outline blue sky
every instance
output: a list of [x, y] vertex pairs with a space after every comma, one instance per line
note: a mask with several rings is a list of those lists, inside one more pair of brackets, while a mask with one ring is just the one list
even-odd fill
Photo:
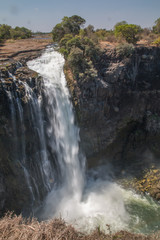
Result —
[[34, 31], [42, 31], [47, 32], [51, 31], [54, 26], [62, 20], [63, 16], [67, 16], [78, 15], [82, 17], [86, 20], [86, 25], [92, 24], [97, 28], [101, 28], [112, 29], [115, 24], [120, 21], [124, 20], [129, 23], [138, 24], [144, 27], [152, 27], [156, 19], [160, 17], [160, 0], [0, 0], [0, 24], [4, 23], [13, 26], [11, 27], [20, 26], [24, 26]]

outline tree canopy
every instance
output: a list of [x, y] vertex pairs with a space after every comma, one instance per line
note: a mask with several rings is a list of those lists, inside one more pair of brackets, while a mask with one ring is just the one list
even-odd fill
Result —
[[17, 27], [19, 26], [15, 27], [15, 28], [10, 30], [11, 36], [11, 38], [16, 39], [21, 38], [19, 39], [24, 39], [29, 38], [33, 35], [32, 34], [31, 30], [28, 29], [24, 27]]
[[123, 25], [119, 25], [115, 26], [115, 31], [114, 29], [115, 35], [118, 38], [123, 38], [129, 43], [136, 44], [136, 43], [138, 40], [138, 35], [141, 31], [141, 27], [137, 25], [133, 24], [121, 24]]
[[3, 25], [0, 25], [0, 42], [1, 42], [8, 39], [20, 39], [29, 38], [33, 35], [32, 34], [31, 30], [28, 29], [24, 27], [17, 27], [13, 28], [10, 26], [5, 24], [1, 24]]
[[0, 25], [0, 39], [2, 40], [3, 39], [7, 39], [11, 38], [10, 29], [11, 31], [11, 26], [5, 24], [1, 24], [3, 25]]
[[74, 15], [70, 17], [65, 16], [62, 20], [62, 22], [58, 24], [53, 28], [52, 33], [53, 41], [58, 42], [63, 38], [65, 34], [70, 34], [74, 35], [79, 34], [80, 29], [82, 25], [86, 22], [85, 19], [84, 19], [77, 15]]
[[114, 29], [118, 26], [124, 25], [129, 23], [125, 22], [127, 21], [122, 21], [117, 23], [116, 23], [114, 27]]

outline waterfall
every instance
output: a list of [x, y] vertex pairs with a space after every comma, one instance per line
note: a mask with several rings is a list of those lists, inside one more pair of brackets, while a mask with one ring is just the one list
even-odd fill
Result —
[[70, 99], [70, 97], [65, 78], [63, 71], [64, 59], [59, 53], [49, 48], [41, 57], [28, 63], [29, 68], [37, 72], [42, 76], [43, 76], [44, 84], [45, 106], [44, 106], [47, 119], [46, 128], [46, 134], [47, 142], [52, 152], [53, 150], [56, 156], [57, 167], [59, 182], [61, 186], [58, 189], [56, 194], [62, 194], [62, 189], [71, 196], [76, 194], [77, 202], [81, 199], [84, 182], [84, 173], [85, 159], [83, 158], [79, 159], [79, 130], [75, 123], [73, 109]]
[[[21, 203], [20, 211], [25, 212], [22, 208], [29, 203], [27, 215], [33, 209], [33, 214], [42, 219], [50, 219], [56, 217], [62, 217], [68, 222], [74, 225], [79, 230], [88, 232], [97, 228], [107, 233], [109, 224], [111, 231], [126, 230], [146, 233], [150, 232], [154, 229], [159, 229], [160, 207], [152, 200], [141, 196], [131, 191], [124, 189], [112, 180], [109, 176], [111, 175], [108, 165], [98, 167], [90, 170], [85, 170], [85, 158], [79, 148], [80, 143], [79, 132], [79, 128], [75, 125], [74, 113], [68, 89], [66, 85], [66, 80], [63, 72], [64, 60], [63, 56], [57, 52], [52, 48], [47, 48], [40, 58], [27, 62], [29, 68], [37, 72], [41, 77], [42, 85], [41, 94], [38, 95], [34, 88], [30, 87], [33, 83], [31, 78], [30, 84], [15, 77], [9, 72], [10, 80], [12, 83], [10, 87], [6, 87], [4, 79], [0, 79], [10, 107], [10, 114], [6, 129], [8, 145], [9, 156], [6, 165], [11, 167], [9, 183], [12, 189], [16, 191], [16, 195], [12, 195]], [[20, 95], [23, 94], [27, 101], [25, 103]], [[22, 67], [19, 63], [16, 67]], [[10, 171], [9, 167], [6, 171]]]
[[44, 88], [45, 104], [44, 109], [46, 120], [46, 138], [50, 151], [54, 152], [56, 161], [57, 176], [59, 180], [57, 185], [56, 183], [47, 197], [43, 209], [40, 214], [42, 219], [47, 219], [55, 217], [63, 217], [66, 221], [70, 222], [84, 231], [91, 230], [100, 225], [105, 230], [107, 229], [106, 224], [112, 224], [114, 229], [123, 229], [126, 227], [128, 219], [123, 200], [120, 187], [107, 181], [96, 179], [91, 175], [85, 185], [84, 185], [85, 158], [79, 155], [79, 130], [75, 123], [73, 110], [68, 89], [67, 89], [65, 77], [63, 71], [64, 59], [62, 55], [50, 48], [49, 47], [41, 57], [28, 63], [29, 68], [39, 73], [43, 77], [44, 83]]

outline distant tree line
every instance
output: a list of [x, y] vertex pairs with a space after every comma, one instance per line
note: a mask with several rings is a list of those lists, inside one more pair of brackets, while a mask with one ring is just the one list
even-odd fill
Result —
[[8, 39], [23, 39], [30, 38], [32, 35], [32, 31], [24, 27], [18, 27], [18, 26], [14, 28], [13, 28], [10, 26], [5, 24], [1, 24], [3, 25], [0, 25], [0, 42], [2, 42]]

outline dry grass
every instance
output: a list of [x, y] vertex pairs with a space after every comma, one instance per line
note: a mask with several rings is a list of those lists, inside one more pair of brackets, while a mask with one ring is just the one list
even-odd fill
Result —
[[12, 213], [7, 213], [4, 217], [0, 219], [0, 240], [119, 240], [117, 239], [124, 240], [159, 240], [160, 238], [158, 235], [150, 236], [139, 235], [126, 232], [127, 231], [121, 231], [115, 234], [111, 234], [111, 233], [107, 235], [103, 233], [97, 228], [94, 232], [89, 235], [86, 235], [75, 230], [71, 225], [67, 225], [62, 219], [57, 219], [51, 220], [47, 222], [39, 222], [35, 219], [24, 219], [21, 215], [17, 216]]

